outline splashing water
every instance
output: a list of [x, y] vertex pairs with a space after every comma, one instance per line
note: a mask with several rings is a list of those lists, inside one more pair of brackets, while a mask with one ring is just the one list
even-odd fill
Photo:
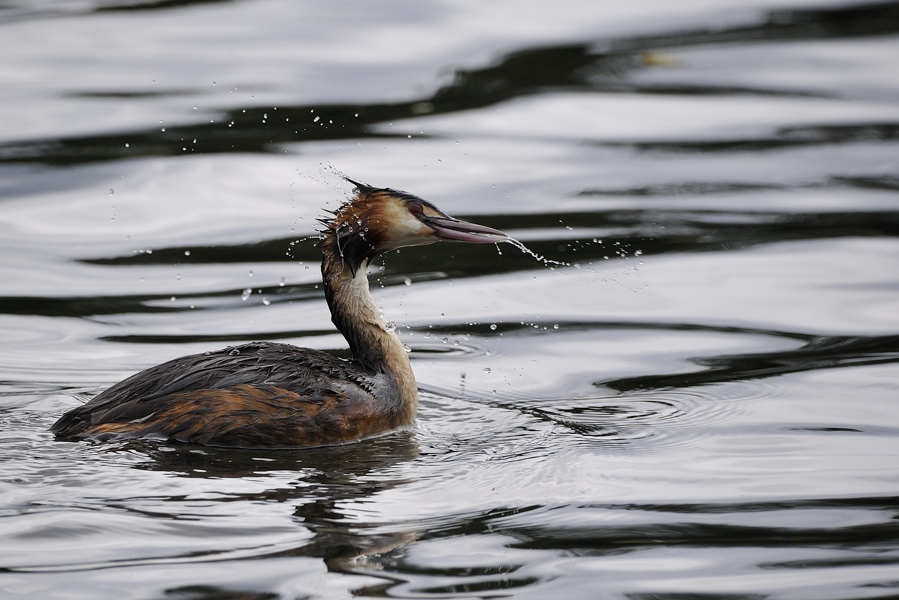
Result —
[[562, 262], [550, 259], [536, 253], [528, 248], [520, 241], [514, 238], [508, 237], [505, 241], [513, 245], [524, 253], [529, 255], [547, 266], [551, 265], [568, 267], [572, 265], [566, 262]]
[[308, 169], [297, 168], [296, 171], [300, 177], [320, 184], [334, 191], [342, 193], [346, 193], [346, 174], [340, 170], [330, 162], [320, 162], [316, 167]]
[[[317, 240], [320, 239], [320, 235], [309, 235], [289, 242], [287, 252], [286, 250], [285, 254], [288, 258], [295, 259], [296, 257], [293, 252], [296, 245], [304, 243], [311, 239]], [[302, 264], [302, 261], [299, 262]]]

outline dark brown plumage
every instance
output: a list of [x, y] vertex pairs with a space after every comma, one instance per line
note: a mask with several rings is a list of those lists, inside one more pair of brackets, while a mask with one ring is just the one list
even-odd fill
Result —
[[256, 342], [178, 358], [137, 373], [62, 416], [50, 430], [63, 439], [91, 438], [101, 440], [145, 438], [234, 447], [263, 448], [315, 446], [348, 442], [410, 424], [414, 420], [418, 393], [409, 361], [400, 341], [381, 316], [368, 291], [366, 268], [374, 257], [398, 247], [431, 244], [443, 238], [472, 243], [496, 243], [507, 238], [500, 231], [450, 218], [426, 201], [405, 192], [375, 188], [351, 180], [357, 189], [354, 199], [340, 207], [331, 219], [325, 220], [320, 244], [323, 252], [322, 270], [325, 294], [335, 325], [350, 345], [351, 359], [343, 360], [326, 353], [279, 343]]

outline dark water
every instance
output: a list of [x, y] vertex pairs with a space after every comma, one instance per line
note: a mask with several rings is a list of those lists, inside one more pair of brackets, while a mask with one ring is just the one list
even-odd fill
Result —
[[[72, 1], [0, 3], [0, 395], [0, 598], [221, 600], [377, 597], [426, 598], [826, 599], [899, 598], [899, 3], [756, 2], [352, 3]], [[535, 252], [568, 265], [546, 265], [512, 247], [441, 245], [391, 254], [371, 271], [377, 300], [408, 344], [423, 396], [415, 429], [345, 447], [273, 453], [147, 443], [57, 443], [46, 430], [58, 416], [126, 375], [174, 356], [262, 338], [345, 352], [323, 304], [314, 221], [348, 194], [336, 172], [422, 195], [451, 214], [509, 231]]]

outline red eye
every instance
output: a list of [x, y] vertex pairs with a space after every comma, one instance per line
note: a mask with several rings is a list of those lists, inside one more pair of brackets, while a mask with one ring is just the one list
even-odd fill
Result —
[[423, 215], [423, 209], [422, 205], [418, 203], [412, 202], [407, 205], [407, 209], [409, 213], [417, 217]]

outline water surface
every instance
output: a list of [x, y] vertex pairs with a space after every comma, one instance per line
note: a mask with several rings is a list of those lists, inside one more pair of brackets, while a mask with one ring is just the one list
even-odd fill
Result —
[[[795, 1], [586, 3], [317, 3], [268, 0], [255, 2], [9, 2], [0, 4], [3, 110], [0, 122], [0, 427], [0, 596], [13, 598], [264, 599], [379, 597], [425, 598], [828, 599], [896, 597], [899, 584], [899, 409], [896, 402], [899, 352], [899, 3]], [[293, 451], [248, 451], [153, 443], [58, 443], [47, 430], [57, 417], [122, 378], [168, 358], [260, 338], [347, 354], [322, 301], [314, 220], [350, 193], [338, 174], [423, 195], [450, 214], [507, 231], [537, 253], [564, 265], [546, 265], [512, 247], [441, 245], [392, 252], [370, 270], [376, 299], [409, 346], [422, 397], [415, 428], [345, 447]]]

